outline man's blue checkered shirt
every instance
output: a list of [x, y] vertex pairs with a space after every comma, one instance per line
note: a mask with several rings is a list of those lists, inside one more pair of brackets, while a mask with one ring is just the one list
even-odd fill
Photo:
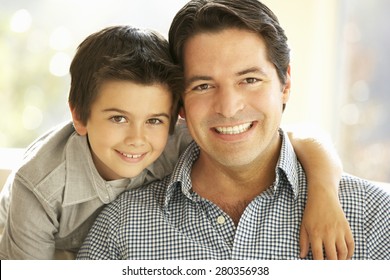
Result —
[[[225, 213], [215, 205], [192, 192], [190, 176], [192, 165], [199, 155], [199, 147], [193, 142], [181, 157], [172, 175], [137, 190], [131, 190], [124, 193], [102, 211], [79, 252], [78, 259], [299, 259], [299, 231], [307, 194], [305, 174], [295, 155], [287, 137], [281, 132], [283, 140], [280, 156], [276, 170], [276, 179], [273, 185], [250, 203], [244, 212], [237, 227]], [[369, 182], [349, 175], [344, 175], [340, 185], [340, 200], [353, 232], [355, 243], [354, 259], [390, 259], [389, 242], [389, 195]]]

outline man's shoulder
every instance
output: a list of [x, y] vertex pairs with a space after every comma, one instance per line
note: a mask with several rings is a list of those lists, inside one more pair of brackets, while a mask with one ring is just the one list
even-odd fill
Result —
[[355, 239], [355, 248], [354, 259], [389, 259], [388, 243], [389, 245], [388, 231], [390, 207], [390, 197], [388, 192], [373, 182], [347, 174], [342, 177], [340, 184], [339, 195], [341, 204], [348, 220]]
[[350, 201], [354, 201], [358, 204], [364, 205], [366, 207], [372, 205], [372, 206], [376, 205], [379, 206], [388, 204], [390, 199], [390, 195], [388, 191], [374, 182], [365, 179], [349, 174], [344, 174], [341, 179], [340, 184], [339, 192], [341, 200]]
[[348, 191], [355, 191], [372, 192], [370, 191], [377, 192], [383, 192], [388, 193], [388, 190], [385, 190], [383, 186], [381, 186], [375, 182], [359, 177], [352, 175], [353, 174], [344, 173], [341, 179], [340, 184], [340, 189], [341, 193]]
[[355, 189], [355, 190], [359, 189], [363, 189], [367, 186], [371, 184], [368, 180], [358, 177], [348, 173], [344, 173], [341, 179], [340, 184], [340, 190], [343, 191], [347, 189]]

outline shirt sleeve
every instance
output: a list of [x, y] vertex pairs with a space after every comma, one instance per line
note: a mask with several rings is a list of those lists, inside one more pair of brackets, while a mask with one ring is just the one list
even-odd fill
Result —
[[39, 200], [28, 188], [23, 180], [16, 175], [12, 187], [12, 192], [10, 198], [9, 208], [4, 230], [0, 243], [0, 255], [1, 259], [54, 259], [55, 246], [54, 235], [57, 231], [58, 225], [55, 215], [43, 207]]
[[390, 260], [390, 251], [389, 247], [390, 241], [390, 218], [389, 220], [390, 212], [390, 195], [383, 190], [373, 185], [368, 185], [367, 188], [365, 203], [366, 203], [365, 216], [366, 214], [365, 229], [367, 232], [367, 250], [369, 259], [386, 260]]
[[0, 196], [0, 232], [2, 232], [5, 226], [6, 220], [7, 214], [8, 216], [8, 212], [10, 197], [12, 188], [11, 187], [14, 180], [15, 174], [15, 172], [12, 172], [8, 177], [1, 191]]

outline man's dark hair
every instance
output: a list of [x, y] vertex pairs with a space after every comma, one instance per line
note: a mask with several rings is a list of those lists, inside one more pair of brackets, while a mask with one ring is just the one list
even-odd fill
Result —
[[169, 31], [169, 37], [170, 49], [175, 62], [183, 67], [183, 49], [186, 42], [192, 37], [197, 34], [207, 32], [216, 32], [230, 28], [235, 28], [244, 29], [258, 34], [264, 39], [267, 49], [267, 54], [270, 61], [275, 65], [277, 73], [281, 83], [285, 84], [287, 76], [286, 75], [290, 59], [290, 50], [287, 43], [287, 38], [276, 16], [267, 6], [256, 0], [191, 0], [175, 15]]

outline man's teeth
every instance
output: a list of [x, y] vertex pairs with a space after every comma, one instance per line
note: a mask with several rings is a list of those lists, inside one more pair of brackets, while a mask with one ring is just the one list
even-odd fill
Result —
[[122, 155], [128, 158], [136, 159], [141, 157], [141, 154], [136, 155], [134, 154], [135, 155], [129, 154], [121, 153]]
[[248, 130], [252, 125], [251, 121], [250, 123], [242, 124], [236, 126], [228, 127], [217, 127], [215, 128], [218, 133], [223, 134], [228, 134], [232, 135], [233, 134], [237, 134], [242, 133]]

